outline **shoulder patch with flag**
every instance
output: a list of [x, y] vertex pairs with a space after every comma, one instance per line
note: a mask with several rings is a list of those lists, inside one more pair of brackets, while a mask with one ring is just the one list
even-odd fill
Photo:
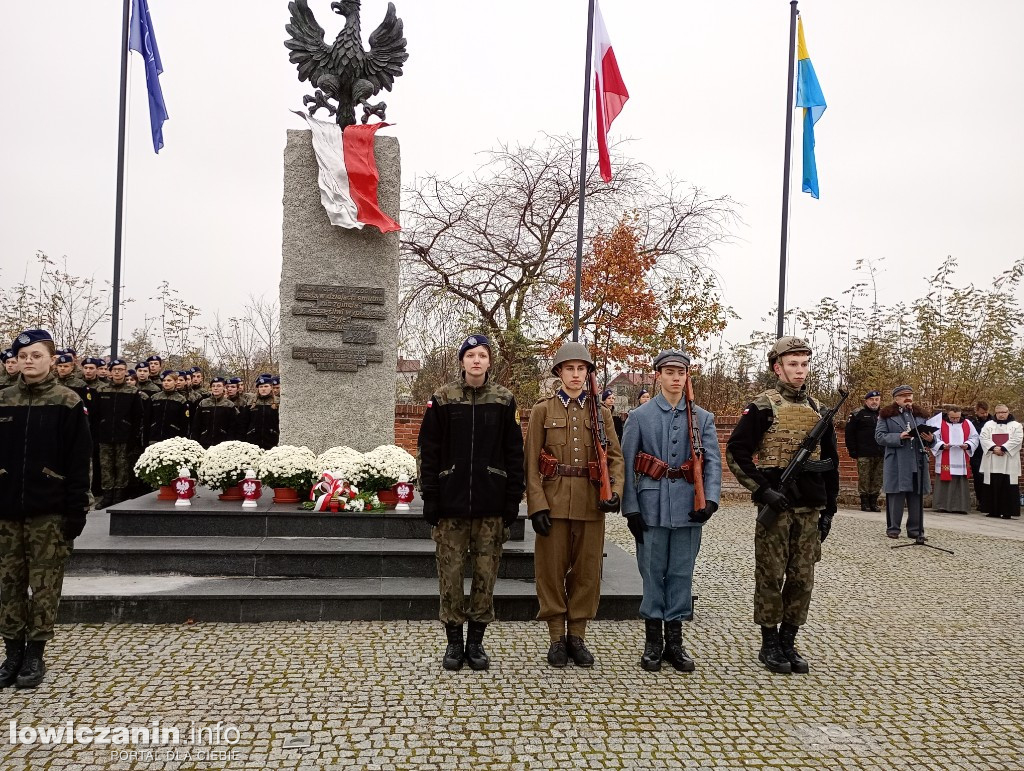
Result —
[[384, 233], [401, 230], [400, 226], [380, 209], [378, 198], [379, 177], [374, 154], [374, 136], [377, 130], [390, 124], [384, 123], [348, 126], [343, 131], [337, 123], [321, 121], [304, 113], [294, 112], [306, 120], [312, 132], [312, 141], [319, 168], [319, 182], [322, 203], [332, 224], [349, 229], [361, 229], [367, 225], [373, 225]]

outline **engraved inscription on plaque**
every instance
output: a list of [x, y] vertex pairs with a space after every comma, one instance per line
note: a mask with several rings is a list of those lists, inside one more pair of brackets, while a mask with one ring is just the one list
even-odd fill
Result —
[[306, 316], [306, 330], [316, 332], [337, 333], [339, 342], [358, 347], [354, 348], [293, 347], [293, 359], [306, 359], [320, 371], [354, 372], [370, 363], [383, 362], [383, 353], [378, 349], [363, 347], [377, 345], [377, 333], [372, 322], [386, 320], [384, 288], [307, 284], [298, 284], [295, 288], [295, 303], [291, 313], [296, 316]]

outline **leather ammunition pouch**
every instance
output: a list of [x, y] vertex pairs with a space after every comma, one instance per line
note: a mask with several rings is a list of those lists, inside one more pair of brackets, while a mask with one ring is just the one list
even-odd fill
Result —
[[684, 478], [689, 484], [694, 484], [693, 462], [692, 458], [678, 467], [670, 467], [665, 461], [646, 453], [638, 452], [634, 464], [634, 471], [638, 474], [643, 474], [656, 481], [664, 477], [671, 479]]
[[587, 466], [577, 466], [565, 464], [559, 464], [554, 456], [542, 450], [539, 457], [539, 469], [542, 477], [548, 481], [560, 476], [587, 478], [596, 484], [600, 484], [600, 464], [596, 461], [589, 462]]
[[557, 459], [546, 451], [542, 450], [539, 457], [539, 470], [542, 477], [546, 480], [550, 480], [558, 476], [557, 471], [558, 464]]

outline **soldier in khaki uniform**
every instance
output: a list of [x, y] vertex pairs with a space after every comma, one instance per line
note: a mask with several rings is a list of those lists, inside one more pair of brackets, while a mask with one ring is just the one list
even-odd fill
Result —
[[815, 564], [821, 559], [821, 545], [830, 531], [839, 489], [838, 460], [834, 428], [829, 426], [812, 456], [824, 470], [803, 472], [783, 489], [778, 488], [781, 474], [819, 418], [819, 404], [809, 396], [806, 384], [812, 350], [804, 339], [789, 336], [780, 338], [768, 354], [768, 362], [778, 379], [777, 386], [758, 395], [744, 411], [727, 443], [727, 463], [739, 482], [751, 492], [754, 503], [769, 506], [778, 516], [769, 528], [757, 522], [755, 532], [755, 578], [754, 621], [761, 626], [762, 644], [758, 659], [773, 673], [807, 673], [810, 668], [794, 647], [798, 628], [806, 622], [813, 586]]
[[[546, 658], [553, 667], [565, 667], [570, 657], [579, 666], [592, 667], [595, 659], [584, 643], [587, 622], [595, 617], [599, 602], [604, 540], [605, 513], [618, 511], [625, 473], [622, 455], [610, 410], [600, 405], [605, 427], [609, 471], [613, 492], [611, 501], [600, 501], [597, 487], [589, 480], [588, 465], [597, 458], [594, 446], [589, 399], [601, 397], [585, 391], [588, 373], [595, 368], [586, 345], [571, 341], [558, 349], [551, 372], [561, 379], [562, 386], [554, 396], [538, 401], [531, 412], [525, 450], [528, 511], [538, 536], [535, 549], [536, 588], [540, 607], [538, 618], [548, 623], [551, 644]], [[542, 475], [540, 461], [542, 451], [557, 462], [552, 474]]]

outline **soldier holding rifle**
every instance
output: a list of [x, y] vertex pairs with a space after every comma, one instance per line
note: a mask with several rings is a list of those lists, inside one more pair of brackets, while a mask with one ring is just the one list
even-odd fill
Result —
[[643, 598], [639, 612], [645, 621], [646, 640], [640, 666], [647, 671], [659, 671], [663, 657], [678, 671], [692, 672], [696, 666], [682, 645], [682, 621], [692, 614], [692, 582], [695, 560], [700, 546], [703, 525], [717, 511], [721, 486], [721, 458], [713, 414], [694, 405], [690, 375], [690, 357], [683, 351], [665, 350], [654, 359], [655, 378], [661, 383], [661, 394], [633, 411], [625, 426], [622, 449], [625, 465], [623, 511], [637, 543], [637, 561], [643, 581]]
[[[755, 578], [754, 621], [761, 626], [762, 642], [758, 658], [772, 673], [808, 673], [809, 665], [794, 647], [797, 630], [806, 622], [813, 586], [815, 565], [821, 558], [821, 545], [830, 531], [839, 489], [838, 462], [835, 433], [831, 421], [834, 409], [821, 414], [819, 404], [809, 396], [806, 383], [812, 352], [810, 345], [801, 338], [789, 336], [780, 338], [768, 353], [769, 365], [778, 378], [776, 386], [758, 395], [743, 412], [727, 444], [727, 463], [740, 483], [752, 492], [753, 501], [763, 506], [755, 530]], [[792, 460], [805, 457], [796, 473], [789, 467]]]
[[548, 622], [550, 641], [547, 662], [557, 668], [565, 667], [570, 657], [577, 666], [592, 667], [595, 659], [584, 643], [587, 622], [595, 617], [598, 608], [603, 557], [605, 513], [619, 510], [624, 471], [619, 441], [614, 431], [611, 412], [600, 404], [592, 358], [585, 344], [570, 341], [558, 349], [551, 372], [561, 380], [562, 386], [552, 397], [538, 401], [532, 410], [525, 442], [528, 511], [537, 537], [535, 551], [535, 578], [540, 609], [538, 619]]

